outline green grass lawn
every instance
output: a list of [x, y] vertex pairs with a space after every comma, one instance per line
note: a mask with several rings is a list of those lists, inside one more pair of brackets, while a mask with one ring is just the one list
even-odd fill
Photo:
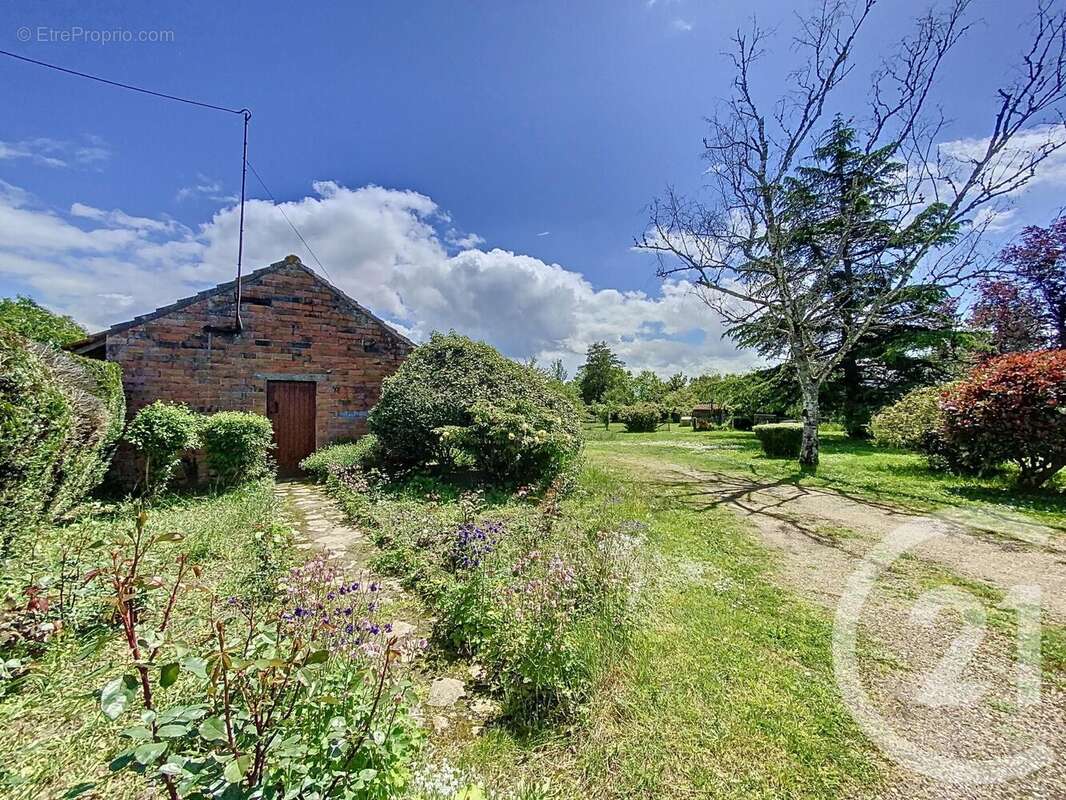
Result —
[[710, 472], [716, 471], [761, 480], [783, 480], [809, 486], [822, 487], [864, 498], [891, 503], [917, 512], [949, 507], [983, 508], [995, 512], [1022, 513], [1066, 533], [1066, 474], [1060, 473], [1052, 484], [1037, 492], [1020, 492], [1013, 486], [1013, 474], [1009, 469], [998, 475], [982, 478], [957, 476], [929, 469], [923, 456], [877, 447], [869, 442], [847, 440], [842, 433], [826, 432], [821, 435], [821, 457], [816, 474], [803, 473], [794, 460], [765, 458], [753, 433], [729, 430], [696, 432], [676, 425], [651, 433], [627, 433], [620, 424], [612, 424], [609, 431], [591, 423], [585, 428], [590, 453], [624, 453], [630, 450]]
[[[99, 710], [99, 690], [106, 682], [129, 669], [129, 656], [118, 627], [109, 623], [97, 597], [88, 597], [88, 621], [78, 630], [61, 635], [46, 649], [27, 675], [10, 684], [0, 684], [0, 797], [33, 800], [63, 797], [71, 788], [86, 783], [96, 784], [89, 797], [123, 800], [153, 796], [145, 783], [128, 771], [110, 774], [108, 760], [124, 746], [117, 731], [130, 725], [129, 717], [110, 723]], [[276, 571], [285, 567], [293, 546], [287, 527], [280, 524], [271, 482], [265, 481], [226, 494], [168, 499], [149, 511], [149, 531], [181, 531], [185, 540], [168, 546], [170, 558], [182, 550], [204, 569], [204, 580], [222, 593], [239, 593], [254, 587], [255, 581], [277, 581]], [[101, 517], [45, 534], [54, 540], [83, 535], [82, 526], [92, 526], [101, 537], [115, 535], [132, 521], [131, 513], [112, 517]], [[183, 598], [193, 609], [173, 632], [175, 639], [193, 641], [205, 634], [195, 609], [202, 596]], [[153, 568], [165, 572], [167, 553]], [[181, 683], [168, 691], [181, 692]]]
[[[831, 668], [831, 615], [775, 582], [775, 558], [760, 545], [748, 524], [724, 507], [692, 508], [660, 493], [617, 462], [629, 454], [714, 472], [772, 481], [794, 481], [919, 510], [950, 506], [989, 505], [1000, 511], [1022, 512], [1066, 531], [1066, 505], [1061, 482], [1040, 493], [1016, 495], [1008, 475], [972, 480], [929, 471], [920, 457], [845, 441], [838, 433], [825, 435], [822, 463], [816, 475], [802, 474], [792, 462], [763, 458], [752, 434], [727, 431], [698, 433], [681, 428], [637, 435], [589, 426], [586, 458], [574, 490], [561, 501], [560, 522], [585, 531], [626, 530], [637, 539], [639, 563], [633, 630], [623, 650], [604, 651], [591, 700], [575, 719], [531, 733], [497, 721], [474, 736], [447, 730], [434, 738], [434, 757], [446, 757], [517, 800], [541, 798], [811, 798], [876, 797], [891, 773], [842, 705]], [[98, 710], [98, 688], [122, 671], [129, 659], [115, 629], [102, 617], [60, 638], [38, 659], [30, 673], [0, 694], [0, 797], [59, 798], [81, 782], [97, 783], [94, 796], [130, 800], [145, 796], [146, 786], [127, 771], [111, 778], [106, 762], [121, 747], [116, 732], [127, 722], [109, 723]], [[223, 593], [238, 593], [275, 578], [295, 550], [268, 481], [226, 494], [171, 499], [151, 512], [149, 525], [160, 531], [181, 530], [187, 538], [173, 546], [204, 567], [206, 580]], [[458, 501], [415, 490], [402, 496], [412, 509], [457, 519]], [[530, 502], [491, 492], [486, 515], [527, 514]], [[91, 523], [112, 534], [131, 521], [125, 517], [99, 517]], [[198, 636], [196, 613], [176, 636]], [[952, 577], [923, 572], [914, 579], [939, 584]], [[52, 533], [57, 540], [79, 532], [68, 528]]]

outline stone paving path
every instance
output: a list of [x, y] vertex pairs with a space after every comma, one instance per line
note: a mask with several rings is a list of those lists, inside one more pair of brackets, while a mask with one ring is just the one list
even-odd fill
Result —
[[300, 535], [300, 547], [307, 550], [323, 550], [339, 560], [349, 571], [367, 571], [375, 547], [365, 533], [351, 526], [335, 502], [318, 486], [306, 483], [289, 481], [276, 483], [275, 493], [293, 520]]
[[[396, 617], [390, 620], [387, 610], [383, 619], [391, 622], [393, 632], [398, 636], [427, 636], [431, 620], [418, 620], [411, 622], [401, 618], [401, 611], [409, 611], [418, 604], [396, 581], [375, 574], [370, 565], [377, 548], [366, 534], [351, 525], [335, 502], [318, 485], [293, 481], [276, 483], [275, 494], [298, 531], [299, 547], [309, 551], [323, 551], [343, 565], [348, 573], [361, 574], [378, 582], [384, 588], [381, 597], [384, 607], [399, 606]], [[464, 681], [454, 676], [437, 676], [426, 673], [419, 682], [428, 685], [428, 695], [425, 701], [428, 711], [415, 710], [415, 716], [424, 718], [428, 713], [432, 727], [438, 733], [454, 726], [476, 733], [485, 718], [493, 716], [498, 709], [490, 700], [469, 696]]]

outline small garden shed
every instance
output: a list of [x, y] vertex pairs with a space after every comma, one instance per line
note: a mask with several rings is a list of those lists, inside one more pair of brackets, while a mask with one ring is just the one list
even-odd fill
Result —
[[383, 379], [395, 372], [414, 344], [292, 256], [247, 275], [241, 284], [239, 328], [236, 324], [236, 282], [228, 282], [96, 334], [69, 347], [76, 353], [120, 364], [129, 417], [154, 400], [182, 402], [200, 413], [228, 410], [250, 411], [269, 416], [274, 426], [278, 467], [282, 474], [295, 472], [301, 459], [326, 443], [354, 438], [365, 432], [368, 412], [378, 400]]
[[712, 404], [701, 404], [693, 407], [691, 414], [692, 424], [693, 430], [709, 430], [715, 425], [721, 425], [727, 414], [727, 410], [723, 407]]

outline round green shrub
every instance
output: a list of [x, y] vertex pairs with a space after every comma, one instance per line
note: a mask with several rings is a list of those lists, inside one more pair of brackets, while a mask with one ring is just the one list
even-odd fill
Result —
[[619, 418], [628, 432], [654, 432], [658, 427], [661, 415], [661, 410], [659, 406], [649, 403], [645, 403], [623, 407], [619, 413]]
[[525, 399], [513, 399], [502, 403], [481, 401], [470, 408], [471, 422], [466, 426], [449, 426], [441, 430], [442, 440], [448, 448], [454, 448], [475, 464], [482, 474], [505, 481], [535, 482], [545, 480], [559, 473], [576, 452], [575, 438], [561, 423], [558, 411]]
[[163, 490], [171, 477], [185, 451], [198, 447], [200, 422], [199, 417], [184, 405], [157, 401], [140, 410], [126, 430], [125, 440], [139, 451], [144, 460], [145, 490], [150, 492]]
[[370, 429], [379, 439], [384, 458], [391, 466], [408, 468], [469, 463], [492, 480], [503, 482], [548, 479], [580, 451], [580, 414], [572, 398], [535, 369], [508, 360], [491, 346], [454, 333], [436, 334], [410, 354], [398, 371], [383, 383], [381, 399], [369, 416]]
[[207, 465], [222, 484], [230, 486], [261, 478], [273, 471], [269, 452], [274, 448], [272, 424], [269, 419], [259, 414], [236, 411], [226, 411], [213, 414], [201, 423], [199, 430], [200, 445], [204, 448]]
[[753, 426], [752, 430], [759, 441], [763, 451], [769, 458], [795, 458], [799, 456], [802, 442], [803, 426], [799, 423], [774, 423]]
[[882, 409], [871, 419], [870, 428], [876, 445], [914, 451], [927, 457], [930, 467], [936, 470], [946, 470], [965, 475], [976, 475], [988, 472], [995, 468], [997, 460], [975, 450], [965, 438], [945, 436], [944, 396], [951, 394], [959, 384], [955, 382], [912, 390], [897, 402]]
[[912, 390], [895, 403], [882, 409], [871, 418], [870, 427], [876, 445], [927, 453], [938, 436], [942, 421], [940, 398], [947, 386], [932, 386]]

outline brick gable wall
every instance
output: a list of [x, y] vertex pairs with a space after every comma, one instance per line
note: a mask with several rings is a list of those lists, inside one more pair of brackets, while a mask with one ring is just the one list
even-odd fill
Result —
[[233, 326], [235, 302], [231, 291], [210, 295], [135, 325], [106, 335], [106, 359], [121, 364], [129, 416], [155, 400], [181, 401], [197, 411], [242, 410], [266, 415], [266, 380], [311, 379], [317, 383], [316, 430], [317, 446], [358, 436], [366, 431], [366, 413], [378, 401], [382, 380], [395, 371], [412, 347], [298, 264], [285, 263], [244, 283], [242, 305], [243, 331], [238, 335], [205, 331], [205, 326], [224, 328]]

